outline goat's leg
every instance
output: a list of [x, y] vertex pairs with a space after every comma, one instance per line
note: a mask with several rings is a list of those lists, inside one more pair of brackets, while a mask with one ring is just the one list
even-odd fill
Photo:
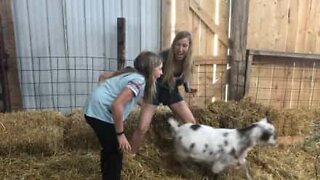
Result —
[[219, 174], [218, 173], [214, 173], [213, 176], [213, 180], [218, 180], [219, 176]]
[[252, 178], [249, 171], [249, 168], [246, 162], [243, 164], [243, 168], [244, 167], [246, 174], [247, 180], [252, 180]]
[[211, 171], [212, 169], [213, 174], [213, 178], [214, 180], [218, 180], [219, 174], [226, 166], [225, 164], [219, 162], [215, 162], [212, 166]]

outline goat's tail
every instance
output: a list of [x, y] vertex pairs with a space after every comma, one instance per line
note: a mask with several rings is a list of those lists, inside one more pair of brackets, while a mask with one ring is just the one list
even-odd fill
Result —
[[179, 124], [175, 119], [171, 117], [171, 118], [168, 119], [168, 123], [169, 123], [171, 127], [172, 133], [175, 133], [177, 130], [179, 126]]

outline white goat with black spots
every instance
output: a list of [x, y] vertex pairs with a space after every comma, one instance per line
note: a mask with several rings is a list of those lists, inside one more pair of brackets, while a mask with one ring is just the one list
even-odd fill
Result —
[[219, 173], [227, 167], [231, 165], [240, 165], [244, 167], [246, 171], [246, 175], [248, 179], [251, 179], [248, 168], [246, 164], [246, 158], [248, 153], [257, 143], [272, 144], [276, 143], [275, 127], [265, 118], [245, 128], [237, 129], [215, 128], [205, 125], [187, 123], [180, 126], [177, 121], [171, 118], [168, 121], [171, 127], [174, 138], [174, 143], [177, 160], [183, 163], [190, 160], [200, 163], [209, 165], [210, 166], [215, 178], [217, 178]]

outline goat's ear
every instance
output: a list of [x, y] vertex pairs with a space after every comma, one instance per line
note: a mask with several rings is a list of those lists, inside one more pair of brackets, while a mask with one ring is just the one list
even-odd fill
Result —
[[268, 123], [271, 124], [272, 124], [272, 120], [268, 117], [266, 118]]
[[260, 120], [263, 122], [268, 122], [268, 118], [266, 117]]

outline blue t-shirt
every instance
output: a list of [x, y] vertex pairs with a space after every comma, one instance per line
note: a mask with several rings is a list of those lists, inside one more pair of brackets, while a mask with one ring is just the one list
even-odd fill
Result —
[[113, 101], [117, 98], [121, 91], [126, 87], [130, 89], [133, 92], [134, 96], [131, 101], [128, 102], [124, 107], [123, 120], [125, 120], [133, 108], [137, 105], [138, 101], [142, 98], [144, 92], [145, 84], [145, 80], [144, 76], [138, 73], [134, 73], [130, 72], [132, 73], [127, 73], [123, 74], [107, 79], [103, 82], [98, 85], [93, 91], [90, 96], [88, 96], [84, 109], [84, 114], [91, 117], [104, 121], [108, 123], [114, 124], [112, 112], [112, 105]]

